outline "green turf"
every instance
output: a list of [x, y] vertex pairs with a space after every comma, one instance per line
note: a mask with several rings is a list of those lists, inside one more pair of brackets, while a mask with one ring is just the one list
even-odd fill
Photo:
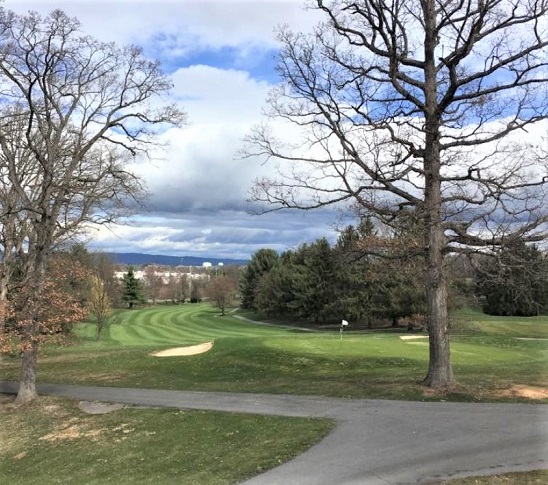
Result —
[[[96, 341], [94, 322], [84, 322], [75, 327], [75, 341], [67, 347], [43, 347], [38, 368], [38, 381], [170, 389], [287, 393], [396, 399], [526, 401], [503, 393], [515, 385], [548, 386], [548, 317], [512, 318], [490, 317], [471, 310], [461, 310], [453, 315], [452, 359], [458, 387], [447, 393], [431, 393], [419, 384], [428, 368], [428, 349], [426, 336], [413, 334], [417, 339], [403, 340], [407, 333], [346, 331], [342, 339], [337, 331], [312, 332], [273, 325], [259, 325], [237, 319], [234, 315], [222, 317], [206, 304], [176, 306], [159, 306], [142, 309], [118, 311], [100, 341]], [[9, 428], [4, 412], [2, 444], [15, 439], [15, 446], [0, 454], [0, 483], [63, 483], [64, 477], [86, 483], [103, 483], [106, 477], [120, 483], [231, 483], [271, 467], [304, 449], [326, 432], [330, 424], [302, 423], [301, 429], [292, 422], [262, 420], [211, 413], [131, 410], [118, 417], [97, 418], [96, 428], [106, 430], [96, 442], [90, 439], [46, 445], [35, 437], [56, 424], [47, 419], [37, 422], [40, 413], [31, 413]], [[150, 356], [151, 352], [177, 346], [191, 345], [214, 340], [212, 351], [195, 356], [159, 358]], [[20, 362], [17, 357], [6, 357], [0, 363], [3, 378], [17, 379]], [[129, 423], [134, 431], [127, 433], [136, 441], [125, 442], [123, 429], [115, 431], [119, 424]], [[248, 441], [256, 443], [252, 454], [242, 453], [242, 448], [249, 450]], [[246, 447], [233, 445], [239, 437], [245, 437]], [[200, 436], [214, 436], [220, 439], [202, 441]], [[69, 459], [78, 452], [78, 461]]]
[[520, 338], [529, 338], [548, 339], [548, 316], [522, 317], [507, 317], [486, 315], [476, 309], [465, 308], [457, 311], [453, 314], [454, 326], [453, 333], [458, 334], [476, 334], [504, 336], [508, 336]]
[[0, 483], [28, 485], [84, 483], [88, 484], [199, 484], [216, 485], [237, 483], [288, 460], [303, 451], [323, 437], [334, 426], [329, 420], [276, 417], [167, 409], [142, 409], [128, 408], [104, 415], [88, 415], [78, 410], [77, 402], [47, 397], [29, 407], [13, 408], [7, 400], [0, 401], [0, 415], [2, 419], [0, 430]]
[[[428, 368], [428, 342], [426, 336], [417, 334], [347, 331], [341, 340], [338, 331], [313, 332], [270, 325], [259, 325], [237, 319], [234, 315], [219, 317], [217, 311], [205, 304], [176, 306], [158, 306], [145, 309], [119, 312], [106, 332], [103, 341], [96, 342], [93, 325], [88, 322], [77, 326], [76, 333], [81, 337], [77, 344], [64, 348], [43, 348], [38, 371], [39, 381], [154, 388], [251, 392], [291, 393], [354, 397], [369, 397], [395, 399], [440, 399], [439, 395], [427, 392], [419, 385]], [[510, 322], [499, 325], [499, 320], [470, 311], [455, 314], [454, 327], [461, 331], [452, 338], [452, 360], [459, 387], [453, 392], [440, 398], [456, 400], [509, 400], [503, 392], [515, 385], [545, 386], [548, 365], [547, 341], [538, 338], [548, 326], [548, 319], [514, 319], [516, 325], [521, 324], [518, 336], [509, 335]], [[196, 344], [214, 340], [214, 349], [204, 354], [187, 357], [156, 358], [149, 356], [151, 352], [177, 346]], [[18, 360], [4, 362], [2, 369], [7, 378], [17, 378]], [[400, 337], [419, 337], [408, 341]]]
[[[217, 339], [238, 337], [251, 338], [285, 335], [291, 335], [304, 332], [304, 330], [282, 328], [272, 325], [256, 325], [229, 315], [221, 316], [207, 305], [201, 304], [190, 305], [156, 306], [138, 310], [119, 312], [114, 315], [105, 339], [122, 346], [181, 345], [191, 345]], [[92, 322], [78, 325], [75, 329], [75, 333], [81, 337], [89, 339], [95, 337], [95, 326]]]

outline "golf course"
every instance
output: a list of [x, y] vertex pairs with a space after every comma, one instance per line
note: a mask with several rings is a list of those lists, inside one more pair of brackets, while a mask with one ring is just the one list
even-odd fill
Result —
[[[433, 392], [419, 384], [428, 368], [428, 335], [390, 329], [374, 331], [348, 329], [314, 330], [255, 321], [259, 316], [234, 311], [222, 317], [208, 303], [177, 305], [160, 305], [114, 312], [101, 339], [97, 341], [95, 324], [92, 320], [76, 324], [67, 346], [43, 346], [38, 363], [37, 382], [155, 389], [311, 395], [335, 397], [425, 401], [471, 401], [548, 403], [548, 317], [519, 318], [491, 317], [467, 308], [453, 315], [452, 357], [457, 386], [448, 393]], [[48, 397], [29, 407], [24, 413], [14, 411], [7, 403], [1, 403], [2, 420], [0, 464], [0, 482], [11, 483], [103, 483], [107, 476], [114, 483], [237, 483], [294, 457], [325, 436], [334, 424], [324, 419], [286, 418], [195, 411], [138, 409], [126, 408], [106, 415], [85, 415], [73, 401]], [[4, 380], [18, 380], [19, 356], [8, 356], [0, 364]], [[206, 344], [202, 353], [156, 357], [157, 352]], [[77, 463], [67, 457], [81, 448]], [[21, 419], [32, 425], [21, 428]]]

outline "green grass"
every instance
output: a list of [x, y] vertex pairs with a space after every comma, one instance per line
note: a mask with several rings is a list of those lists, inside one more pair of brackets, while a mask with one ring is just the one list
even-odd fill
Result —
[[[449, 393], [433, 393], [419, 385], [428, 368], [428, 346], [426, 336], [413, 334], [418, 339], [402, 340], [407, 333], [359, 331], [346, 331], [341, 342], [338, 331], [309, 331], [274, 325], [258, 325], [238, 319], [233, 315], [222, 317], [206, 304], [118, 310], [100, 342], [95, 339], [95, 325], [90, 321], [76, 325], [72, 346], [43, 348], [39, 359], [38, 381], [151, 388], [247, 392], [287, 393], [387, 399], [524, 401], [528, 399], [504, 393], [516, 385], [548, 387], [548, 317], [522, 318], [490, 317], [469, 309], [457, 312], [453, 317], [452, 359], [458, 386]], [[105, 416], [84, 416], [70, 402], [45, 398], [28, 409], [18, 410], [0, 406], [0, 483], [105, 483], [234, 483], [267, 469], [301, 452], [329, 431], [331, 422], [231, 415], [222, 413], [127, 409]], [[546, 474], [538, 473], [469, 479], [485, 481], [455, 481], [450, 485], [513, 485], [545, 483]], [[214, 348], [207, 353], [185, 357], [155, 358], [149, 353], [171, 347], [197, 344], [214, 340]], [[81, 431], [77, 439], [49, 442], [38, 438], [76, 423]], [[0, 369], [5, 379], [17, 379], [20, 363], [17, 357], [5, 357], [0, 363]], [[96, 437], [86, 432], [101, 430]]]
[[[341, 343], [339, 332], [314, 332], [270, 325], [258, 325], [238, 319], [232, 315], [221, 317], [206, 304], [177, 306], [158, 306], [139, 310], [119, 311], [102, 341], [96, 342], [93, 323], [88, 322], [77, 326], [78, 343], [65, 348], [44, 348], [38, 370], [38, 381], [154, 388], [244, 392], [288, 393], [397, 399], [518, 400], [503, 394], [514, 385], [547, 386], [548, 341], [520, 339], [545, 335], [548, 318], [510, 320], [490, 317], [468, 310], [455, 314], [454, 326], [459, 332], [452, 339], [452, 357], [455, 374], [459, 385], [452, 393], [441, 395], [426, 391], [419, 383], [426, 374], [428, 365], [428, 345], [426, 337], [403, 341], [400, 337], [410, 334], [346, 331]], [[213, 350], [204, 354], [188, 357], [155, 358], [150, 356], [151, 352], [175, 346], [196, 344], [211, 340], [215, 342]], [[5, 377], [15, 379], [18, 371], [18, 359], [1, 363]], [[512, 324], [520, 329], [511, 334]]]
[[[192, 304], [183, 306], [173, 305], [153, 306], [142, 310], [120, 311], [113, 316], [109, 331], [104, 340], [114, 343], [118, 346], [158, 346], [191, 345], [217, 339], [230, 338], [243, 338], [247, 339], [274, 336], [300, 334], [303, 330], [283, 328], [273, 325], [254, 325], [230, 315], [221, 316], [207, 305], [203, 304]], [[76, 335], [87, 340], [93, 339], [95, 335], [95, 326], [91, 321], [76, 326], [75, 331]]]
[[0, 404], [0, 483], [19, 484], [23, 485], [65, 483], [105, 484], [170, 484], [195, 483], [211, 485], [237, 483], [288, 460], [302, 452], [323, 437], [334, 425], [328, 420], [296, 418], [286, 418], [166, 409], [157, 410], [128, 408], [104, 415], [87, 415], [79, 410], [76, 403], [64, 399], [46, 397], [28, 407], [15, 408], [5, 399]]
[[508, 337], [526, 338], [548, 339], [548, 316], [528, 317], [511, 317], [493, 316], [484, 314], [478, 310], [469, 308], [465, 308], [457, 311], [453, 314], [454, 326], [454, 334], [510, 336]]

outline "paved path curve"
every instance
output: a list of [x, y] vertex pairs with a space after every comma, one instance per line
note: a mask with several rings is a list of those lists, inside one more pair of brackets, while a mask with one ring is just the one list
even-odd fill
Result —
[[[548, 468], [548, 406], [520, 404], [432, 403], [328, 398], [327, 397], [178, 391], [44, 384], [38, 386], [39, 393], [78, 399], [125, 403], [135, 405], [155, 406], [288, 416], [325, 417], [336, 420], [337, 425], [334, 431], [322, 441], [295, 459], [248, 481], [244, 485], [393, 485], [426, 483], [448, 477], [489, 474]], [[0, 392], [13, 393], [17, 391], [17, 383], [0, 381]]]

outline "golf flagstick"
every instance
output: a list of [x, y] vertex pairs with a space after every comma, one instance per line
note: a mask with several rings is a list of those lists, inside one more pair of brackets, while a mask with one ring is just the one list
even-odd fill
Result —
[[349, 325], [348, 321], [347, 321], [343, 319], [341, 323], [340, 332], [340, 345], [342, 345], [342, 341], [343, 335], [344, 327]]

